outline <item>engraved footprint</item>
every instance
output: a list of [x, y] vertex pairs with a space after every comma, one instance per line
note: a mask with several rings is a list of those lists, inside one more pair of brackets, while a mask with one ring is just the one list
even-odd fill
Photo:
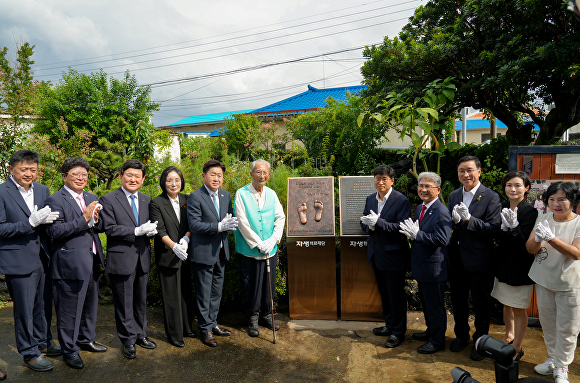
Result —
[[321, 220], [323, 209], [323, 205], [322, 201], [318, 200], [315, 200], [314, 206], [315, 212], [315, 221], [319, 222]]
[[300, 221], [303, 225], [307, 223], [307, 218], [306, 214], [307, 210], [307, 206], [306, 203], [303, 203], [298, 206], [298, 211], [300, 219]]

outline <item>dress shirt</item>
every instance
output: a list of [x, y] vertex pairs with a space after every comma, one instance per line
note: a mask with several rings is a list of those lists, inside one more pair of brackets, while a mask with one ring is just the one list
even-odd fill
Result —
[[386, 203], [392, 191], [392, 188], [389, 188], [389, 190], [385, 195], [382, 200], [380, 199], [379, 192], [376, 193], [376, 198], [378, 203], [377, 214], [380, 215], [384, 206]]
[[477, 190], [481, 184], [482, 183], [478, 181], [478, 183], [474, 188], [469, 191], [465, 191], [465, 189], [463, 186], [463, 203], [469, 208], [472, 201], [477, 191]]
[[[34, 185], [33, 182], [30, 186], [28, 191], [23, 187], [16, 182], [12, 176], [9, 177], [13, 181], [23, 198], [31, 213], [34, 209]], [[42, 208], [44, 207], [39, 207]]]
[[174, 199], [168, 195], [169, 199], [170, 200], [175, 213], [178, 220], [179, 223], [180, 221], [180, 210], [179, 199], [179, 195], [177, 195], [175, 199]]
[[[253, 231], [246, 217], [246, 209], [242, 198], [239, 193], [236, 193], [235, 200], [235, 215], [238, 219], [238, 226], [237, 228], [245, 239], [250, 248], [254, 248], [262, 241], [258, 235]], [[275, 215], [274, 230], [272, 236], [276, 241], [277, 245], [280, 242], [283, 232], [285, 221], [285, 215], [281, 204], [276, 194], [274, 192], [275, 200]], [[266, 194], [264, 189], [261, 194], [256, 191], [252, 184], [249, 184], [248, 188], [254, 200], [260, 209], [264, 206], [266, 199]], [[257, 259], [265, 259], [272, 256], [265, 255], [256, 257], [248, 256], [246, 257]]]
[[[122, 187], [121, 188], [122, 190], [126, 196], [129, 206], [130, 207], [132, 207], [132, 202], [131, 195], [135, 195], [136, 198], [134, 200], [137, 211], [139, 211], [139, 202], [138, 191], [134, 192], [136, 193], [131, 193]], [[137, 224], [139, 227], [139, 222]]]
[[[79, 194], [69, 188], [65, 185], [64, 187], [71, 195], [81, 210], [82, 213], [83, 209], [83, 208], [78, 198], [76, 197], [80, 196], [84, 199], [82, 192]], [[94, 220], [89, 220], [88, 225], [91, 229], [94, 225]], [[86, 205], [86, 200], [85, 202], [85, 207]]]
[[214, 192], [210, 189], [204, 184], [204, 186], [209, 194], [211, 199], [212, 199], [212, 203], [214, 201], [214, 197], [211, 197], [215, 194], [215, 201], [217, 201], [213, 203], [217, 203], [218, 209], [218, 217], [221, 222], [221, 217], [219, 217], [219, 210], [220, 206], [219, 199], [219, 192], [218, 194], [219, 189], [215, 192]]

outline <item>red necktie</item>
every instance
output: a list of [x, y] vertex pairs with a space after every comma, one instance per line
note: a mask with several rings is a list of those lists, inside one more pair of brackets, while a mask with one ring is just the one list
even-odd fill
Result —
[[420, 224], [424, 216], [424, 214], [426, 210], [426, 205], [423, 204], [422, 207], [421, 214], [419, 220], [419, 222]]

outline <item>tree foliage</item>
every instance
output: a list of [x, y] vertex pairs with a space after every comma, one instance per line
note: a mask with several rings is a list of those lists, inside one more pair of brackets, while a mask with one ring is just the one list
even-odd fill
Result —
[[[149, 113], [159, 109], [159, 104], [152, 101], [150, 97], [151, 90], [149, 86], [140, 86], [135, 78], [127, 70], [122, 79], [109, 78], [103, 70], [89, 74], [82, 73], [70, 68], [62, 77], [57, 85], [42, 92], [40, 107], [40, 120], [36, 127], [37, 132], [50, 135], [56, 128], [59, 121], [62, 117], [72, 131], [86, 129], [92, 133], [92, 145], [98, 145], [99, 139], [103, 138], [109, 141], [122, 144], [126, 153], [132, 153], [136, 158], [143, 159], [152, 154], [153, 148], [149, 143], [149, 137], [154, 128], [149, 119]], [[121, 116], [128, 127], [122, 130], [110, 128], [116, 126]]]
[[372, 113], [366, 112], [361, 113], [357, 121], [359, 126], [370, 122], [364, 118], [370, 115], [370, 121], [375, 120], [382, 124], [386, 124], [392, 129], [396, 130], [400, 135], [401, 140], [406, 136], [410, 138], [414, 147], [412, 154], [413, 164], [411, 172], [418, 179], [417, 160], [421, 160], [425, 171], [429, 170], [427, 162], [428, 156], [434, 154], [436, 159], [436, 172], [440, 174], [440, 159], [444, 149], [454, 150], [460, 144], [450, 141], [447, 132], [448, 128], [453, 121], [448, 118], [449, 111], [454, 109], [455, 85], [452, 84], [452, 78], [442, 80], [435, 80], [424, 89], [423, 96], [409, 100], [403, 95], [393, 92], [389, 93], [383, 101], [381, 112]]
[[12, 64], [8, 57], [8, 48], [4, 47], [0, 52], [0, 113], [5, 116], [0, 118], [0, 177], [5, 180], [9, 174], [6, 164], [15, 146], [22, 142], [26, 128], [26, 121], [34, 112], [34, 98], [39, 88], [39, 84], [33, 80], [33, 73], [31, 67], [35, 62], [31, 59], [34, 47], [27, 42], [17, 47], [16, 60]]
[[[362, 71], [369, 88], [365, 94], [374, 101], [382, 99], [391, 89], [415, 95], [428, 83], [439, 78], [453, 77], [458, 90], [456, 97], [458, 107], [467, 106], [488, 110], [508, 127], [508, 136], [512, 144], [529, 144], [532, 127], [524, 122], [531, 120], [541, 128], [536, 144], [548, 144], [558, 140], [567, 129], [580, 122], [580, 25], [566, 9], [561, 0], [514, 0], [506, 1], [484, 0], [433, 0], [417, 8], [414, 15], [396, 38], [386, 38], [381, 46], [366, 47], [364, 55], [371, 59], [364, 64]], [[548, 115], [546, 109], [549, 104], [555, 105]]]
[[[387, 130], [387, 125], [369, 122], [359, 127], [357, 123], [358, 116], [365, 111], [365, 105], [359, 96], [347, 95], [347, 104], [332, 98], [326, 99], [327, 107], [321, 108], [314, 112], [305, 113], [291, 120], [287, 124], [288, 129], [295, 139], [303, 143], [311, 159], [321, 158], [323, 163], [334, 162], [336, 171], [340, 174], [353, 174], [353, 164], [363, 165], [364, 160], [368, 159], [373, 150], [379, 145]], [[357, 168], [356, 171], [362, 170], [366, 172], [367, 169]]]

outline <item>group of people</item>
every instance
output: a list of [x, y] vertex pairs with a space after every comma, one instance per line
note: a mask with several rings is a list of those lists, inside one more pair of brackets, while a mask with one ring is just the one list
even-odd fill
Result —
[[[108, 347], [95, 342], [99, 285], [102, 267], [108, 275], [112, 289], [117, 334], [122, 344], [122, 355], [129, 359], [137, 358], [135, 345], [149, 349], [156, 349], [156, 343], [147, 336], [146, 294], [151, 266], [151, 239], [154, 239], [154, 252], [162, 294], [165, 330], [169, 344], [184, 348], [184, 337], [198, 337], [192, 323], [195, 311], [201, 340], [206, 346], [217, 347], [216, 336], [230, 336], [231, 331], [218, 325], [217, 320], [223, 287], [225, 264], [230, 257], [228, 233], [235, 230], [235, 248], [241, 259], [241, 278], [243, 285], [242, 307], [247, 317], [249, 336], [259, 336], [260, 325], [273, 330], [279, 330], [279, 324], [273, 320], [271, 298], [275, 293], [275, 275], [270, 278], [268, 267], [276, 271], [277, 245], [282, 237], [285, 215], [276, 193], [265, 185], [270, 175], [270, 164], [262, 159], [251, 163], [251, 182], [237, 191], [233, 205], [231, 195], [221, 188], [226, 168], [222, 162], [212, 159], [203, 165], [203, 185], [188, 196], [181, 193], [186, 183], [180, 169], [171, 165], [159, 177], [162, 193], [154, 199], [138, 191], [145, 180], [146, 166], [138, 160], [128, 160], [122, 165], [119, 175], [121, 187], [98, 198], [86, 190], [90, 166], [84, 157], [69, 157], [61, 166], [63, 188], [51, 196], [48, 187], [37, 182], [39, 155], [31, 150], [21, 150], [12, 154], [9, 161], [10, 178], [0, 186], [0, 274], [4, 274], [13, 305], [16, 346], [26, 366], [35, 371], [49, 371], [54, 365], [47, 357], [62, 355], [67, 366], [78, 369], [85, 367], [78, 351], [105, 352]], [[54, 301], [59, 346], [53, 343], [50, 328]], [[107, 254], [105, 258], [98, 233], [106, 233]], [[0, 380], [7, 376], [0, 370]]]
[[[449, 347], [452, 352], [459, 352], [489, 332], [493, 297], [504, 305], [505, 334], [502, 340], [513, 345], [516, 351], [514, 360], [520, 360], [524, 354], [522, 344], [528, 323], [527, 310], [530, 306], [535, 283], [538, 309], [548, 356], [545, 362], [534, 367], [540, 375], [553, 374], [557, 383], [568, 382], [568, 366], [572, 363], [580, 329], [580, 221], [574, 210], [580, 201], [580, 192], [573, 182], [553, 182], [543, 195], [550, 212], [543, 214], [525, 200], [531, 185], [528, 175], [521, 171], [509, 171], [502, 180], [505, 202], [501, 202], [499, 194], [480, 183], [481, 163], [475, 156], [465, 156], [458, 161], [458, 177], [462, 187], [450, 193], [447, 206], [440, 200], [441, 176], [431, 172], [420, 173], [418, 179], [418, 195], [422, 201], [411, 219], [411, 205], [406, 197], [392, 188], [395, 178], [395, 170], [383, 164], [374, 169], [374, 182], [377, 192], [367, 197], [361, 223], [362, 228], [368, 235], [368, 263], [372, 264], [382, 304], [385, 325], [374, 329], [375, 335], [388, 337], [384, 345], [392, 349], [404, 342], [407, 328], [406, 313], [405, 275], [409, 267], [417, 283], [427, 329], [411, 335], [413, 339], [426, 342], [417, 348], [418, 353], [431, 354], [445, 349], [445, 336], [447, 322], [444, 295], [449, 281], [455, 336]], [[469, 322], [471, 296], [475, 330], [471, 337]], [[476, 361], [484, 360], [473, 345], [469, 358]]]

